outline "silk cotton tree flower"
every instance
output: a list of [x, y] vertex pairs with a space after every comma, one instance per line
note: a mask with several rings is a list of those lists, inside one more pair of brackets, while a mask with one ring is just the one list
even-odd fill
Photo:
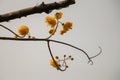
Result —
[[29, 33], [29, 29], [28, 26], [24, 25], [22, 25], [18, 27], [18, 34], [24, 36], [28, 34]]
[[61, 34], [59, 35], [62, 35], [71, 29], [72, 29], [72, 27], [73, 23], [68, 21], [69, 22], [66, 22], [62, 23], [62, 27], [63, 26], [59, 33]]
[[[27, 35], [29, 39], [35, 39], [35, 36], [31, 36], [30, 33], [29, 27], [26, 25], [23, 25], [19, 26], [17, 30], [18, 32], [18, 34], [17, 34], [11, 30], [7, 28], [5, 28], [14, 34], [14, 38], [23, 38], [27, 36], [25, 35]], [[4, 25], [4, 27], [5, 27], [5, 26]]]
[[24, 37], [27, 35], [28, 35], [29, 31], [29, 27], [25, 25], [20, 25], [22, 26], [19, 26], [17, 30], [18, 30], [18, 34], [15, 33], [11, 30], [7, 28], [8, 30], [14, 34], [14, 38], [18, 38], [19, 37], [23, 38]]
[[49, 26], [52, 28], [54, 28], [56, 24], [56, 19], [52, 16], [47, 16], [45, 17], [45, 21], [48, 27]]

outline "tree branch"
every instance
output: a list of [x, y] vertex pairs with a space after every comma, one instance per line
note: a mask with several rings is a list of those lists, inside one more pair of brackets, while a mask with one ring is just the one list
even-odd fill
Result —
[[[102, 53], [102, 50], [100, 46], [99, 49], [100, 49], [99, 53], [91, 57], [87, 54], [87, 52], [82, 49], [79, 48], [70, 44], [60, 41], [49, 39], [48, 39], [44, 38], [46, 39], [42, 38], [43, 39], [37, 38], [33, 39], [25, 38], [19, 38], [5, 37], [0, 37], [0, 40], [7, 40], [20, 41], [43, 41], [48, 42], [48, 45], [50, 41], [51, 42], [52, 42], [61, 44], [66, 45], [73, 48], [78, 50], [84, 53], [88, 59], [89, 61], [87, 62], [93, 64], [93, 62], [94, 61], [90, 60], [98, 56]], [[52, 54], [51, 50], [50, 49], [50, 54]], [[48, 46], [49, 49], [49, 45]]]
[[53, 2], [55, 3], [44, 4], [44, 3], [43, 1], [40, 5], [36, 6], [23, 9], [16, 11], [10, 12], [5, 14], [1, 14], [0, 17], [0, 22], [8, 21], [14, 19], [18, 18], [25, 17], [32, 14], [45, 12], [46, 13], [48, 14], [49, 13], [53, 10], [55, 9], [59, 9], [68, 7], [70, 5], [75, 4], [75, 0], [63, 0], [65, 1]]

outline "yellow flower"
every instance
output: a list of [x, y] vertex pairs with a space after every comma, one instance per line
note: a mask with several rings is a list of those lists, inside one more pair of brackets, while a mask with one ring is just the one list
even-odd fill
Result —
[[29, 29], [28, 26], [24, 25], [22, 25], [18, 27], [18, 34], [21, 35], [27, 35], [29, 33]]
[[55, 18], [58, 19], [62, 18], [63, 13], [61, 12], [56, 12], [54, 15]]
[[50, 29], [49, 32], [49, 34], [54, 35], [55, 31], [55, 29]]
[[61, 35], [62, 35], [67, 32], [65, 29], [61, 29], [59, 33]]
[[51, 16], [47, 16], [46, 18], [45, 16], [45, 21], [48, 27], [49, 26], [52, 28], [54, 28], [56, 24], [56, 19], [55, 18]]
[[72, 29], [72, 24], [73, 26], [72, 22], [65, 22], [61, 25], [63, 25], [63, 29], [67, 31], [70, 29]]
[[[53, 66], [54, 68], [58, 69], [58, 62], [57, 61], [55, 61], [56, 62], [56, 64], [54, 62], [52, 58], [50, 59], [50, 65]], [[57, 64], [57, 65], [56, 65]]]

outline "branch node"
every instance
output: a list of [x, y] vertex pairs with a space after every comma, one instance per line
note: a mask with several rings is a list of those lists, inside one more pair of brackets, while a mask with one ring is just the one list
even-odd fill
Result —
[[41, 6], [45, 6], [45, 4], [46, 3], [42, 2]]

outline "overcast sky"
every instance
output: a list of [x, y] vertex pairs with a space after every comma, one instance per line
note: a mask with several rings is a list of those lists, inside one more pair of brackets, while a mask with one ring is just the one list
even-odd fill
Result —
[[[50, 57], [46, 42], [32, 42], [10, 41], [6, 41], [0, 40], [0, 80], [42, 80], [40, 79], [47, 80], [120, 80], [120, 63], [119, 59], [120, 55], [120, 21], [120, 0], [76, 0], [76, 4], [72, 5], [67, 8], [66, 8], [59, 10], [57, 10], [63, 12], [63, 17], [61, 20], [62, 22], [66, 21], [70, 21], [73, 22], [73, 29], [64, 35], [62, 36], [59, 35], [57, 31], [56, 35], [51, 39], [53, 39], [66, 42], [78, 47], [84, 50], [88, 53], [89, 56], [93, 56], [99, 52], [99, 50], [98, 46], [101, 46], [103, 50], [102, 54], [94, 59], [93, 58], [94, 64], [94, 65], [87, 64], [88, 59], [86, 57], [83, 53], [67, 46], [61, 45], [62, 44], [53, 43], [51, 44], [52, 50], [54, 55], [58, 55], [62, 59], [64, 54], [73, 56], [75, 60], [73, 62], [69, 61], [68, 63], [69, 67], [65, 72], [62, 72], [58, 71], [49, 65], [49, 61]], [[41, 14], [36, 14], [25, 17], [23, 17], [19, 19], [12, 20], [9, 22], [4, 22], [0, 23], [2, 24], [17, 32], [17, 27], [23, 24], [29, 26], [31, 35], [36, 36], [34, 37], [44, 38], [48, 36], [49, 36], [48, 31], [48, 26], [47, 28], [44, 22], [44, 17], [48, 15], [52, 15], [56, 12], [57, 12], [55, 9], [52, 13], [48, 14], [43, 13]], [[2, 14], [13, 11], [33, 6], [40, 4], [44, 1], [46, 3], [50, 3], [56, 1], [61, 1], [59, 0], [0, 0], [0, 14]], [[13, 34], [9, 33], [9, 32], [2, 28], [0, 28], [0, 36], [13, 37]]]

